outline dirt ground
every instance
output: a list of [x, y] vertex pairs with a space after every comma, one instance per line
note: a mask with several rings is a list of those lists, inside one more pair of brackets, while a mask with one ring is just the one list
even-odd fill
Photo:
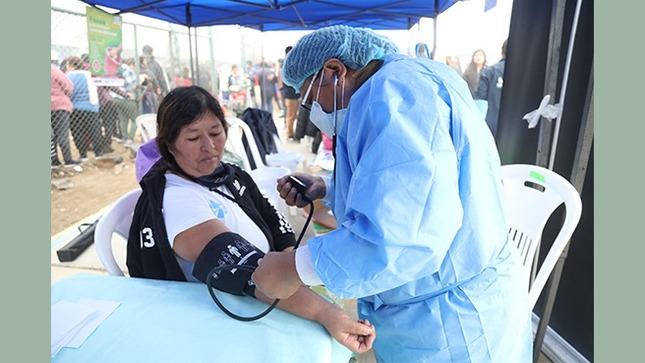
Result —
[[112, 142], [113, 153], [107, 154], [108, 158], [103, 160], [94, 160], [90, 151], [89, 160], [81, 164], [83, 171], [77, 171], [71, 168], [65, 167], [52, 168], [51, 179], [51, 236], [75, 225], [105, 208], [124, 194], [138, 186], [135, 175], [134, 160], [134, 153], [128, 148], [117, 142]]

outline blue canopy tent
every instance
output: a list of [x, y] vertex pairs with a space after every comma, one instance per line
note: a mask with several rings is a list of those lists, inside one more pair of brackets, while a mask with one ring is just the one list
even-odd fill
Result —
[[[237, 25], [261, 31], [312, 30], [331, 25], [340, 24], [361, 27], [367, 27], [377, 30], [408, 30], [423, 17], [434, 18], [434, 27], [433, 54], [436, 47], [436, 17], [460, 0], [271, 0], [81, 0], [82, 2], [115, 15], [131, 13], [188, 27], [188, 34], [192, 80], [199, 79], [200, 71], [198, 64], [198, 49], [192, 45], [195, 28], [220, 25]], [[193, 47], [196, 53], [193, 58]]]
[[[113, 15], [131, 13], [172, 23], [187, 26], [189, 35], [189, 42], [192, 42], [191, 28], [221, 25], [237, 25], [262, 31], [311, 30], [331, 25], [340, 24], [371, 28], [377, 30], [406, 30], [417, 24], [422, 17], [433, 18], [435, 22], [433, 51], [436, 47], [436, 17], [460, 0], [317, 0], [80, 0], [90, 6], [114, 9]], [[191, 74], [195, 75], [193, 56], [191, 43], [190, 48]], [[195, 48], [195, 58], [197, 58], [197, 49]], [[199, 67], [196, 75], [199, 77]]]
[[459, 0], [322, 0], [82, 0], [90, 6], [102, 6], [118, 10], [115, 14], [132, 13], [189, 27], [196, 27], [220, 25], [238, 25], [264, 31], [297, 30], [311, 30], [335, 24], [369, 27], [373, 29], [409, 29], [423, 17], [435, 18]]

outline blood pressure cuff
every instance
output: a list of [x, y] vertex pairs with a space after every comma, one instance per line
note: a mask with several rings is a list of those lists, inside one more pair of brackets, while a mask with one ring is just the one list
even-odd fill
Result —
[[211, 278], [211, 286], [219, 290], [232, 294], [244, 296], [244, 295], [255, 296], [255, 286], [251, 278], [252, 271], [245, 269], [235, 268], [236, 265], [243, 265], [253, 267], [257, 267], [257, 261], [266, 254], [238, 234], [230, 232], [225, 232], [212, 239], [205, 247], [197, 259], [194, 266], [192, 274], [201, 282], [206, 283], [209, 274], [216, 267], [227, 266], [227, 267], [214, 271]]

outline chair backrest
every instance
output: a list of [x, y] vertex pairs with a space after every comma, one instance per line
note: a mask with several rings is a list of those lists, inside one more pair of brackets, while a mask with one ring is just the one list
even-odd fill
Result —
[[246, 136], [246, 140], [247, 140], [255, 167], [251, 169], [261, 168], [266, 166], [260, 153], [260, 150], [258, 146], [252, 131], [250, 127], [242, 120], [238, 118], [234, 117], [227, 117], [227, 121], [229, 122], [229, 133], [231, 126], [236, 127], [242, 131], [238, 134], [239, 138], [239, 144], [242, 145], [242, 151], [246, 154], [243, 144], [242, 140], [242, 136]]
[[298, 164], [304, 160], [304, 155], [298, 152], [287, 152], [282, 145], [278, 136], [274, 134], [274, 138], [278, 152], [266, 155], [266, 166], [260, 155], [260, 151], [251, 129], [244, 121], [236, 117], [227, 117], [226, 119], [229, 125], [228, 141], [231, 149], [242, 157], [246, 165], [248, 165], [247, 171], [252, 170], [248, 155], [242, 141], [242, 136], [245, 135], [257, 170], [266, 167], [284, 167], [288, 168], [290, 172], [295, 172]]
[[[241, 125], [243, 121], [235, 117], [225, 117], [228, 124], [228, 129], [227, 142], [226, 147], [241, 157], [245, 167], [244, 168], [247, 172], [252, 170], [250, 160], [243, 143], [242, 138], [244, 134], [244, 130]], [[259, 165], [256, 162], [255, 165]], [[249, 138], [247, 136], [247, 141]], [[250, 146], [250, 140], [249, 143]]]
[[[534, 165], [522, 164], [502, 165], [501, 172], [502, 180], [506, 194], [506, 219], [510, 237], [517, 246], [519, 252], [522, 257], [525, 268], [524, 272], [529, 292], [529, 308], [532, 310], [555, 266], [571, 237], [581, 217], [582, 205], [579, 194], [570, 182], [558, 174], [546, 168]], [[537, 259], [536, 252], [540, 243], [544, 227], [552, 214], [563, 202], [565, 207], [565, 217], [561, 227], [545, 258], [537, 270]], [[532, 273], [535, 277], [531, 283]]]
[[141, 189], [137, 188], [127, 193], [118, 199], [99, 219], [95, 231], [94, 238], [96, 250], [100, 260], [107, 272], [111, 275], [124, 276], [123, 271], [116, 261], [112, 247], [113, 234], [116, 234], [127, 241], [129, 231], [135, 206], [138, 199], [141, 193]]
[[156, 137], [156, 123], [157, 113], [146, 113], [138, 116], [135, 120], [135, 122], [139, 130], [141, 135], [144, 142]]

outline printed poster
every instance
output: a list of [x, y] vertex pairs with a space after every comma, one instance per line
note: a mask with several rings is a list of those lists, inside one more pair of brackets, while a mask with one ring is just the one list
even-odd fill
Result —
[[123, 85], [122, 72], [121, 66], [122, 62], [121, 54], [122, 52], [122, 20], [121, 16], [115, 16], [96, 8], [90, 7], [86, 7], [86, 14], [88, 32], [89, 50], [88, 54], [90, 63], [89, 70], [94, 78], [97, 85]]

